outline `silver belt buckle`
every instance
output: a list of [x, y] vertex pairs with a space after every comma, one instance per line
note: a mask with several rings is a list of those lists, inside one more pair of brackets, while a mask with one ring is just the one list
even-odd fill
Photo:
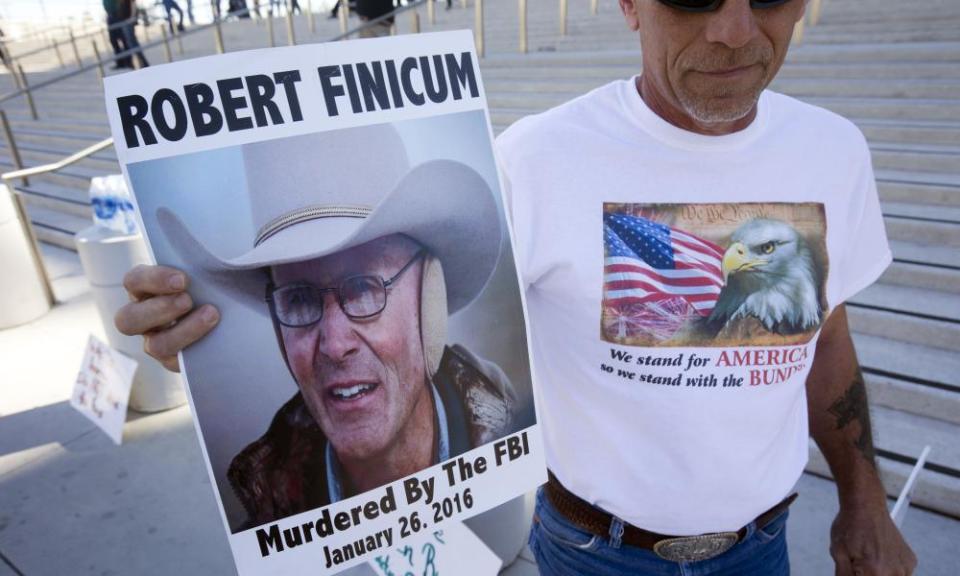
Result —
[[694, 536], [664, 539], [655, 544], [653, 550], [660, 558], [676, 562], [695, 562], [709, 559], [717, 556], [727, 551], [738, 541], [739, 537], [736, 532], [721, 532]]

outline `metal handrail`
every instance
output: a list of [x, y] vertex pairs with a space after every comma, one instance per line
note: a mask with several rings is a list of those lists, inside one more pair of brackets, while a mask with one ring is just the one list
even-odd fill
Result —
[[[81, 40], [102, 34], [129, 24], [134, 23], [138, 20], [140, 14], [136, 13], [129, 18], [129, 19], [105, 26], [98, 25], [94, 30], [80, 33], [81, 34], [73, 34], [73, 29], [69, 26], [61, 26], [61, 28], [66, 29], [71, 38], [67, 38], [53, 41], [49, 46], [43, 46], [38, 48], [21, 54], [11, 55], [11, 59], [15, 61], [47, 51], [53, 50], [62, 45], [74, 41]], [[211, 7], [219, 0], [211, 0], [202, 5], [194, 5], [194, 11], [204, 6]], [[238, 11], [248, 15], [253, 9], [249, 8], [244, 11]], [[237, 13], [229, 13], [228, 16], [232, 16]], [[252, 12], [259, 17], [259, 12]], [[162, 19], [161, 22], [166, 22], [166, 19]]]
[[[85, 148], [59, 161], [31, 168], [24, 168], [0, 174], [0, 180], [6, 181], [26, 178], [37, 175], [56, 171], [80, 161], [100, 151], [113, 145], [114, 139], [110, 137]], [[83, 67], [0, 97], [0, 103], [23, 94], [52, 84], [84, 72], [101, 65], [105, 62], [109, 62], [161, 44], [164, 40], [159, 40], [146, 45], [142, 45], [137, 49], [128, 50], [105, 60], [83, 66]], [[373, 26], [387, 19], [417, 8], [431, 0], [417, 0], [406, 5], [398, 7], [389, 13], [363, 23], [363, 24], [333, 38], [327, 41], [336, 41], [350, 36]], [[195, 27], [184, 34], [197, 32], [208, 29], [218, 24], [222, 19], [209, 24]], [[254, 9], [249, 7], [243, 10], [231, 13], [231, 17], [241, 14], [248, 14]]]
[[[143, 52], [148, 49], [157, 47], [168, 42], [169, 38], [162, 38], [136, 47], [85, 65], [81, 65], [76, 69], [23, 88], [19, 88], [9, 93], [0, 95], [0, 104], [22, 95], [31, 93], [36, 90], [62, 81], [95, 68], [99, 68], [105, 64]], [[229, 19], [259, 14], [255, 7], [248, 7], [242, 10], [230, 12], [208, 24], [196, 25], [181, 33], [180, 37], [192, 35], [216, 28]], [[358, 27], [332, 39], [337, 40], [357, 32], [392, 14], [398, 14], [421, 4], [427, 0], [417, 0], [417, 2], [398, 9], [380, 18], [367, 22], [362, 26]]]
[[[9, 93], [0, 95], [0, 104], [15, 98], [56, 83], [101, 66], [164, 44], [170, 40], [162, 38], [156, 40], [91, 63], [82, 65], [76, 69], [23, 88], [19, 88]], [[338, 41], [349, 37], [361, 31], [372, 27], [385, 20], [426, 4], [427, 0], [416, 0], [379, 17], [367, 21], [358, 26], [325, 41]], [[233, 12], [210, 23], [192, 27], [181, 34], [181, 37], [203, 32], [219, 26], [229, 17], [238, 17], [246, 15], [257, 14], [251, 6], [244, 9]]]
[[[31, 257], [40, 274], [46, 298], [51, 306], [56, 303], [52, 282], [41, 257], [37, 243], [37, 237], [22, 200], [23, 191], [15, 186], [10, 186], [10, 190], [13, 195], [19, 220], [25, 234], [29, 240]], [[78, 162], [100, 151], [113, 145], [113, 138], [111, 137], [90, 146], [59, 161], [31, 168], [20, 169], [5, 173], [0, 175], [0, 182], [8, 182], [19, 179], [26, 183], [27, 177], [53, 172]], [[19, 158], [15, 158], [15, 163], [19, 163]], [[4, 119], [4, 128], [8, 128]]]
[[112, 137], [109, 137], [56, 162], [50, 163], [35, 167], [16, 170], [2, 174], [0, 174], [0, 180], [7, 181], [26, 178], [42, 174], [53, 172], [76, 163], [100, 151], [113, 145], [114, 141]]
[[[100, 28], [99, 27], [93, 31], [72, 36], [73, 41], [82, 40], [89, 37], [100, 35], [105, 31], [107, 32], [127, 25], [136, 22], [137, 17], [132, 15], [129, 19], [122, 21]], [[18, 60], [51, 50], [55, 47], [70, 42], [70, 38], [65, 39], [55, 40], [50, 46], [44, 46], [19, 54], [10, 54], [11, 60]]]
[[[72, 77], [82, 73], [101, 66], [106, 63], [114, 62], [120, 59], [140, 53], [148, 49], [156, 47], [168, 41], [163, 38], [141, 45], [137, 48], [130, 49], [95, 62], [83, 65], [76, 69], [32, 85], [0, 96], [0, 104], [14, 98]], [[221, 24], [224, 18], [220, 18], [211, 23], [192, 27], [180, 35], [182, 36], [190, 35], [208, 30]], [[229, 14], [232, 16], [240, 14], [248, 14], [253, 10], [250, 8]]]

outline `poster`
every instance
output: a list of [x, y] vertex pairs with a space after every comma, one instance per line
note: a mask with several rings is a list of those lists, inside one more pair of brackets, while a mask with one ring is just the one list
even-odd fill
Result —
[[471, 34], [454, 32], [242, 52], [155, 67], [106, 80], [107, 107], [119, 157], [155, 261], [187, 271], [194, 304], [215, 304], [222, 318], [212, 333], [182, 353], [181, 361], [195, 423], [239, 574], [333, 574], [375, 558], [524, 494], [545, 481], [545, 466], [533, 398], [523, 306], [493, 153], [488, 114]]

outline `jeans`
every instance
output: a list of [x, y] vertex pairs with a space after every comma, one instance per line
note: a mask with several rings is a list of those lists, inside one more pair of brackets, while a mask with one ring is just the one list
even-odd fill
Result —
[[617, 528], [621, 526], [620, 520], [613, 520], [610, 536], [597, 536], [580, 529], [568, 521], [554, 509], [542, 489], [538, 490], [534, 520], [529, 539], [529, 545], [536, 559], [542, 576], [748, 576], [790, 576], [786, 539], [787, 510], [761, 529], [757, 529], [753, 522], [748, 525], [745, 538], [720, 556], [697, 562], [674, 562], [660, 558], [653, 551], [620, 543]]
[[[123, 34], [128, 50], [141, 48], [136, 36], [135, 25], [131, 23], [122, 27]], [[149, 65], [145, 56], [142, 50], [141, 49], [130, 57], [139, 59], [141, 69]]]

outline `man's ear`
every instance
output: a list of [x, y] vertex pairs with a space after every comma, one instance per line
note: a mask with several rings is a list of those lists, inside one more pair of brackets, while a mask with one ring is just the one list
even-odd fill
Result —
[[447, 339], [448, 311], [446, 289], [444, 275], [441, 263], [436, 257], [429, 254], [424, 259], [421, 280], [420, 305], [420, 329], [426, 376], [431, 380], [439, 368]]
[[638, 6], [639, 2], [645, 0], [619, 0], [619, 4], [629, 28], [633, 31], [638, 31], [640, 18], [639, 19]]

